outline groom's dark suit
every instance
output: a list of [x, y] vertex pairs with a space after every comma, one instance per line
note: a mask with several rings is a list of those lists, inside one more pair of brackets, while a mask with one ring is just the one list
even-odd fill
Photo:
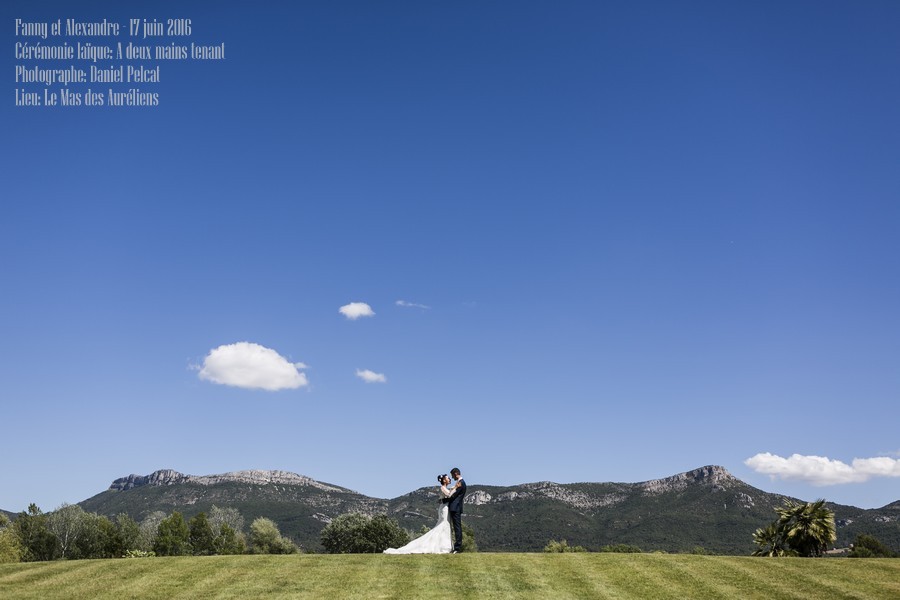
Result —
[[463, 501], [466, 494], [467, 487], [464, 479], [459, 479], [459, 486], [448, 499], [448, 508], [449, 516], [454, 532], [454, 551], [459, 552], [462, 550], [462, 537], [461, 518], [463, 510]]

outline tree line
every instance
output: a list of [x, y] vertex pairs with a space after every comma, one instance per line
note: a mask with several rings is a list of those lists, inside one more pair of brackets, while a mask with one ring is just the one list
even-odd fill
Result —
[[[282, 536], [275, 522], [263, 516], [254, 520], [245, 535], [243, 517], [237, 509], [213, 506], [209, 513], [201, 512], [187, 520], [177, 510], [168, 515], [161, 511], [152, 512], [139, 522], [123, 513], [112, 518], [84, 511], [79, 505], [64, 505], [50, 513], [43, 513], [34, 503], [12, 522], [0, 513], [0, 562], [41, 561], [68, 559], [245, 554], [290, 554], [300, 552], [300, 548], [291, 540]], [[777, 519], [754, 533], [755, 556], [822, 556], [836, 538], [834, 513], [820, 500], [812, 503], [787, 502], [776, 510]], [[387, 548], [403, 546], [416, 536], [428, 532], [425, 526], [416, 534], [411, 534], [386, 515], [369, 516], [357, 513], [347, 513], [332, 519], [321, 531], [320, 542], [327, 553], [381, 553]], [[864, 534], [857, 537], [848, 556], [861, 558], [898, 557], [897, 553], [873, 537]], [[566, 540], [550, 540], [544, 552], [585, 552], [582, 546], [569, 546]], [[463, 549], [467, 552], [477, 551], [474, 530], [463, 524]], [[642, 552], [637, 546], [618, 544], [601, 548], [601, 552]], [[690, 551], [695, 554], [709, 554], [699, 546]]]
[[187, 520], [177, 510], [168, 515], [161, 511], [152, 512], [139, 523], [123, 512], [112, 519], [102, 515], [87, 512], [77, 505], [64, 505], [50, 513], [44, 513], [34, 503], [10, 522], [6, 515], [0, 515], [0, 562], [14, 562], [49, 561], [61, 559], [119, 558], [192, 555], [196, 556], [252, 553], [261, 554], [288, 554], [300, 551], [295, 543], [281, 535], [276, 524], [268, 518], [259, 517], [251, 523], [248, 535], [244, 533], [244, 519], [237, 509], [213, 506], [208, 515], [202, 512]]
[[[102, 515], [87, 512], [77, 505], [64, 505], [50, 513], [43, 513], [34, 503], [12, 521], [0, 513], [0, 562], [20, 562], [108, 558], [136, 558], [156, 556], [195, 556], [241, 554], [293, 554], [301, 551], [297, 544], [282, 535], [275, 521], [260, 516], [251, 523], [248, 534], [244, 534], [244, 518], [237, 509], [213, 506], [208, 514], [201, 512], [187, 520], [177, 510], [167, 515], [161, 511], [151, 513], [138, 523], [124, 512], [111, 519]], [[386, 548], [403, 546], [413, 538], [428, 531], [424, 526], [417, 534], [412, 534], [386, 515], [369, 516], [357, 513], [347, 513], [332, 519], [321, 531], [320, 542], [327, 553], [382, 553]], [[472, 528], [463, 525], [463, 550], [469, 552], [478, 551]]]

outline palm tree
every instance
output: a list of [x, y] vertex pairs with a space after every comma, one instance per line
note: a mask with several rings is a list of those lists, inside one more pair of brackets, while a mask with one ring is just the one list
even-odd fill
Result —
[[821, 499], [811, 503], [796, 503], [788, 500], [783, 507], [775, 509], [779, 516], [777, 523], [777, 529], [782, 532], [783, 538], [787, 546], [795, 551], [800, 556], [821, 556], [830, 544], [836, 540], [836, 529], [833, 512], [825, 507], [825, 500]]
[[821, 499], [812, 503], [800, 503], [789, 500], [781, 507], [775, 509], [779, 518], [765, 528], [757, 529], [752, 537], [758, 548], [753, 552], [753, 556], [821, 556], [827, 548], [837, 538], [833, 512], [825, 507], [825, 500]]
[[795, 551], [786, 548], [782, 533], [778, 527], [778, 520], [763, 528], [758, 528], [753, 535], [753, 541], [757, 545], [757, 549], [751, 554], [754, 556], [765, 556], [770, 557], [795, 555]]

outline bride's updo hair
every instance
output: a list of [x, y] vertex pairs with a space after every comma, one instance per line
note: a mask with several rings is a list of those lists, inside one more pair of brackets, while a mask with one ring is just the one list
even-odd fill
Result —
[[443, 483], [443, 479], [447, 477], [447, 474], [442, 474], [437, 476], [437, 479], [439, 483]]

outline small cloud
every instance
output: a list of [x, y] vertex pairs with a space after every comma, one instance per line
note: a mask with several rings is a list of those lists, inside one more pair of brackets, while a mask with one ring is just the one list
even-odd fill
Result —
[[362, 379], [367, 383], [386, 383], [387, 381], [385, 374], [376, 373], [368, 369], [364, 370], [356, 369], [356, 376]]
[[211, 350], [204, 360], [198, 374], [199, 378], [213, 383], [248, 389], [262, 389], [270, 391], [301, 388], [309, 384], [306, 375], [297, 370], [308, 368], [302, 363], [291, 363], [275, 351], [255, 343], [239, 342], [234, 344], [220, 346]]
[[423, 304], [410, 302], [403, 300], [396, 300], [395, 305], [402, 307], [418, 308], [423, 309], [430, 309], [431, 307]]
[[339, 308], [339, 312], [349, 319], [351, 320], [355, 320], [361, 317], [370, 317], [376, 314], [368, 304], [361, 302], [352, 302]]
[[855, 458], [850, 465], [840, 461], [814, 455], [808, 456], [793, 454], [787, 459], [767, 452], [758, 454], [744, 461], [747, 466], [759, 473], [766, 474], [775, 479], [802, 481], [817, 486], [864, 482], [874, 477], [900, 477], [900, 460], [888, 457]]

